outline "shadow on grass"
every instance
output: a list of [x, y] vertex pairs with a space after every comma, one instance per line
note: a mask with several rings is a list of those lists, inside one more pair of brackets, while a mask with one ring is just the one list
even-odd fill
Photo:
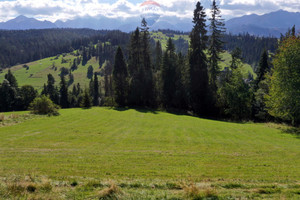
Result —
[[281, 131], [286, 134], [290, 134], [296, 136], [296, 138], [300, 139], [300, 128], [293, 127], [290, 127], [286, 128], [281, 128]]
[[163, 110], [150, 108], [136, 107], [110, 107], [110, 109], [111, 109], [122, 112], [125, 111], [132, 109], [138, 112], [144, 113], [148, 113], [157, 114], [160, 112], [164, 112], [175, 115], [180, 116], [186, 116], [193, 117], [201, 119], [205, 119], [210, 120], [222, 122], [240, 124], [247, 124], [252, 121], [237, 121], [224, 118], [220, 118], [205, 116], [199, 116], [191, 112], [183, 110], [170, 108], [171, 109], [161, 109]]
[[141, 108], [133, 107], [112, 107], [113, 110], [119, 111], [124, 112], [122, 111], [127, 111], [131, 109], [133, 109], [139, 112], [143, 113], [147, 113], [158, 114], [158, 111], [154, 109]]

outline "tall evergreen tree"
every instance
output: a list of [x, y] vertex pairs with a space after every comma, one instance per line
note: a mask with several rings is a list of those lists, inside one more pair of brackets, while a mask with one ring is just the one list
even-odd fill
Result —
[[177, 57], [175, 51], [175, 47], [173, 43], [171, 38], [169, 38], [167, 43], [167, 47], [163, 57], [162, 72], [161, 71], [162, 77], [162, 102], [165, 108], [175, 107], [174, 103], [176, 92], [176, 71]]
[[94, 73], [94, 84], [93, 91], [94, 89], [93, 96], [93, 105], [95, 106], [99, 106], [99, 100], [100, 96], [99, 89], [99, 82], [98, 78], [97, 73]]
[[9, 69], [7, 74], [5, 74], [5, 78], [9, 83], [11, 87], [13, 87], [18, 88], [18, 84], [16, 79], [14, 75], [12, 74], [11, 69], [10, 71]]
[[113, 87], [114, 91], [115, 101], [118, 105], [122, 107], [126, 105], [127, 101], [128, 91], [128, 76], [127, 67], [124, 58], [123, 53], [121, 47], [118, 47], [115, 57], [115, 61], [113, 71]]
[[159, 40], [156, 42], [155, 51], [155, 56], [154, 71], [156, 72], [160, 70], [162, 62], [162, 58], [163, 56], [161, 44]]
[[208, 115], [210, 107], [209, 102], [210, 91], [209, 90], [209, 81], [207, 65], [207, 60], [205, 52], [208, 38], [206, 34], [207, 34], [206, 25], [206, 16], [204, 8], [201, 6], [200, 2], [197, 2], [194, 12], [193, 22], [194, 24], [193, 28], [190, 34], [190, 48], [189, 52], [190, 82], [190, 102], [192, 110], [196, 113], [200, 115]]
[[68, 87], [64, 76], [61, 76], [60, 89], [60, 106], [63, 108], [68, 108], [69, 106], [68, 91]]
[[85, 47], [83, 47], [82, 58], [82, 64], [83, 66], [87, 64], [86, 63], [88, 62], [88, 55], [87, 51]]
[[268, 54], [266, 50], [264, 50], [261, 56], [261, 57], [257, 71], [257, 77], [255, 81], [255, 90], [259, 89], [258, 88], [258, 84], [264, 79], [265, 79], [265, 74], [270, 71], [268, 60]]
[[223, 46], [224, 42], [222, 40], [222, 36], [225, 31], [224, 24], [225, 26], [224, 21], [221, 17], [221, 12], [218, 5], [216, 4], [216, 0], [213, 0], [211, 8], [211, 12], [210, 25], [210, 31], [211, 35], [209, 41], [209, 46], [208, 50], [209, 56], [209, 80], [211, 88], [213, 93], [216, 94], [217, 88], [217, 78], [220, 70], [219, 63], [221, 60], [220, 53], [224, 52], [223, 51]]
[[137, 28], [131, 37], [129, 52], [128, 65], [128, 69], [130, 78], [129, 85], [130, 83], [129, 96], [128, 101], [129, 99], [129, 104], [133, 106], [141, 106], [142, 104], [142, 94], [144, 89], [143, 86], [144, 68], [140, 66], [142, 65], [141, 45], [140, 32], [138, 28]]
[[87, 88], [86, 90], [85, 88], [84, 94], [82, 98], [80, 106], [83, 108], [88, 109], [92, 107], [92, 102], [91, 98], [90, 93]]
[[145, 19], [143, 19], [142, 22], [141, 31], [142, 35], [141, 42], [141, 48], [142, 62], [140, 67], [141, 71], [140, 76], [141, 83], [143, 84], [142, 95], [142, 99], [143, 105], [141, 106], [149, 106], [151, 107], [155, 105], [154, 99], [154, 91], [153, 74], [151, 61], [150, 50], [150, 45], [149, 41], [150, 39], [149, 28]]
[[4, 111], [4, 112], [16, 110], [15, 108], [16, 104], [17, 96], [17, 92], [16, 88], [11, 86], [9, 81], [5, 79], [4, 79], [3, 83], [0, 86], [0, 111]]
[[56, 104], [58, 105], [59, 103], [59, 92], [57, 88], [56, 86], [55, 88], [55, 79], [52, 74], [48, 74], [47, 77], [47, 85], [45, 85], [43, 90], [42, 93], [43, 94], [48, 95], [51, 100]]

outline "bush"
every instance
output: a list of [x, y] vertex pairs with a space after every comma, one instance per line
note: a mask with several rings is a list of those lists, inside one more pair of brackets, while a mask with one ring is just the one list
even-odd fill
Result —
[[30, 103], [30, 108], [29, 108], [33, 114], [46, 115], [53, 116], [51, 115], [55, 116], [59, 115], [58, 111], [59, 107], [50, 100], [48, 96], [43, 95], [40, 97], [35, 98], [31, 104]]

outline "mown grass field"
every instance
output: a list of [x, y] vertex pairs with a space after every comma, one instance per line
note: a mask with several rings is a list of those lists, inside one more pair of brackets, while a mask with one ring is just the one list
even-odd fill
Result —
[[[286, 133], [283, 129], [288, 127], [271, 124], [258, 124], [250, 123], [244, 124], [223, 122], [203, 119], [190, 116], [171, 114], [158, 111], [138, 110], [121, 110], [109, 108], [94, 108], [89, 110], [79, 109], [60, 110], [61, 115], [57, 117], [29, 117], [25, 119], [21, 116], [29, 113], [5, 113], [6, 118], [12, 115], [14, 119], [20, 118], [20, 124], [15, 120], [0, 128], [0, 199], [180, 199], [229, 199], [300, 199], [300, 140], [299, 136]], [[36, 188], [33, 192], [31, 186]]]

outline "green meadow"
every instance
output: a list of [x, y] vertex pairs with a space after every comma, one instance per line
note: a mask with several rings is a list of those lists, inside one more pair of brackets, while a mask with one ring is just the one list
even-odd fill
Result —
[[88, 110], [82, 109], [70, 109], [60, 110], [61, 115], [56, 117], [32, 116], [26, 112], [0, 114], [0, 199], [300, 199], [300, 139], [299, 134], [296, 130], [283, 125], [246, 123], [234, 123], [202, 119], [186, 115], [174, 114], [151, 110], [120, 109], [106, 108], [93, 108]]

